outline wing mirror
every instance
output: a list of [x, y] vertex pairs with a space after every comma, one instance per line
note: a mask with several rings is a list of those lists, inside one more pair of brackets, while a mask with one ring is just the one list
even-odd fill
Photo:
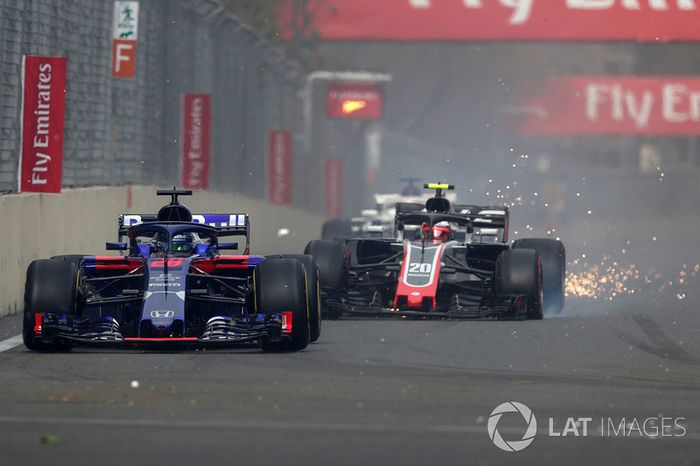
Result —
[[111, 251], [121, 251], [128, 250], [129, 248], [128, 244], [124, 242], [107, 242], [106, 245], [106, 250]]
[[138, 249], [141, 256], [145, 257], [149, 257], [152, 251], [152, 248], [150, 244], [138, 244]]
[[221, 242], [216, 246], [221, 250], [237, 250], [239, 246], [239, 242]]

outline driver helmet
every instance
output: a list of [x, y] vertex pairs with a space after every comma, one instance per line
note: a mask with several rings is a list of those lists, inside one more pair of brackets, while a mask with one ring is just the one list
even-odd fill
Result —
[[453, 239], [453, 230], [450, 225], [447, 221], [437, 223], [433, 226], [432, 231], [433, 240], [444, 242], [449, 241]]
[[150, 242], [151, 251], [154, 253], [164, 253], [167, 249], [168, 244], [167, 241], [167, 237], [163, 237], [163, 235], [159, 234], [155, 234]]
[[174, 254], [190, 254], [194, 249], [194, 243], [192, 234], [182, 234], [173, 236], [171, 244], [171, 252]]

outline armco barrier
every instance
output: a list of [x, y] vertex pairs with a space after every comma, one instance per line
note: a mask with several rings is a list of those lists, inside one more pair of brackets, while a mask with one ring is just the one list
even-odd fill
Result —
[[[0, 316], [20, 312], [22, 308], [25, 275], [27, 266], [33, 259], [73, 253], [104, 254], [105, 241], [116, 241], [118, 215], [123, 212], [142, 213], [154, 212], [170, 199], [155, 196], [156, 187], [141, 186], [132, 188], [133, 209], [127, 209], [128, 187], [100, 187], [69, 189], [58, 195], [21, 194], [0, 196], [0, 305]], [[270, 204], [263, 201], [227, 193], [203, 192], [182, 200], [194, 212], [245, 212], [251, 215], [252, 253], [263, 254], [282, 252], [302, 252], [307, 240], [318, 236], [323, 219], [320, 215]], [[279, 229], [288, 229], [289, 234], [279, 237]]]

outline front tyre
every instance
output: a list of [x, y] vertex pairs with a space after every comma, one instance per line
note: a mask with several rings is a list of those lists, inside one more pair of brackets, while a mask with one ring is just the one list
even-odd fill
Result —
[[318, 266], [315, 260], [311, 255], [303, 254], [283, 254], [275, 256], [266, 256], [269, 258], [291, 258], [300, 260], [304, 266], [306, 272], [307, 284], [307, 300], [309, 305], [310, 329], [310, 341], [315, 342], [320, 338], [322, 325], [321, 312], [320, 284]]
[[25, 285], [23, 320], [23, 340], [26, 347], [33, 351], [69, 351], [73, 346], [72, 342], [55, 337], [49, 338], [36, 332], [35, 327], [37, 320], [37, 314], [50, 313], [74, 316], [76, 311], [76, 303], [78, 271], [74, 264], [69, 261], [44, 259], [34, 261], [28, 266]]
[[505, 251], [499, 255], [496, 263], [495, 284], [495, 291], [497, 295], [525, 295], [527, 300], [527, 319], [543, 319], [543, 301], [542, 270], [540, 258], [535, 250], [527, 249], [513, 249]]
[[307, 274], [301, 261], [293, 258], [276, 257], [265, 260], [257, 266], [254, 273], [254, 302], [255, 312], [264, 314], [288, 312], [292, 312], [291, 332], [286, 339], [278, 341], [262, 340], [261, 345], [264, 351], [299, 351], [307, 347], [310, 341], [309, 308], [307, 297]]
[[86, 255], [71, 254], [69, 255], [64, 255], [52, 256], [50, 260], [57, 260], [69, 262], [75, 265], [76, 268], [79, 269], [81, 265], [82, 261]]

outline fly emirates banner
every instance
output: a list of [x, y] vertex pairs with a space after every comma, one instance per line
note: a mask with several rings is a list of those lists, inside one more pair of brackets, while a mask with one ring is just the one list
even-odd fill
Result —
[[521, 132], [527, 134], [558, 135], [613, 134], [626, 135], [700, 135], [700, 78], [676, 76], [651, 76], [647, 77], [625, 76], [570, 76], [566, 77], [552, 77], [545, 80], [518, 104]]
[[316, 12], [314, 26], [325, 40], [388, 40], [407, 41], [430, 40], [503, 40], [612, 41], [616, 40], [654, 42], [700, 40], [700, 0], [319, 0], [312, 8]]

